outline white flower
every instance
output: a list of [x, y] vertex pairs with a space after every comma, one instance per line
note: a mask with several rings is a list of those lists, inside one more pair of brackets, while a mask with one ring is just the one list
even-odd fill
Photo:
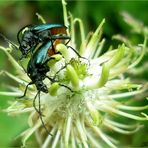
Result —
[[[125, 41], [115, 49], [111, 49], [102, 55], [101, 54], [105, 40], [101, 38], [103, 24], [106, 22], [104, 18], [94, 33], [90, 37], [85, 37], [84, 29], [82, 20], [70, 16], [70, 22], [67, 18], [66, 2], [63, 0], [62, 3], [63, 5], [65, 25], [70, 27], [67, 33], [71, 36], [71, 40], [68, 45], [76, 49], [75, 24], [78, 23], [80, 28], [81, 47], [77, 50], [82, 57], [80, 58], [74, 51], [63, 44], [59, 44], [56, 46], [56, 50], [62, 53], [63, 58], [58, 54], [54, 55], [56, 60], [51, 61], [48, 63], [50, 68], [48, 75], [50, 77], [54, 76], [59, 69], [60, 71], [57, 75], [57, 82], [52, 83], [47, 80], [45, 82], [49, 90], [49, 94], [41, 93], [40, 98], [41, 111], [43, 115], [42, 119], [50, 134], [45, 129], [38, 113], [36, 112], [32, 103], [37, 92], [36, 87], [32, 85], [28, 89], [25, 99], [16, 99], [5, 111], [12, 115], [15, 114], [19, 114], [29, 112], [30, 114], [28, 121], [30, 128], [29, 128], [21, 134], [22, 138], [23, 146], [25, 146], [28, 139], [34, 132], [39, 145], [43, 148], [51, 147], [53, 148], [58, 147], [71, 148], [83, 147], [87, 148], [92, 147], [118, 147], [120, 144], [117, 137], [111, 137], [108, 133], [111, 131], [123, 134], [131, 134], [139, 130], [142, 126], [140, 123], [130, 124], [130, 122], [126, 123], [119, 122], [116, 118], [127, 118], [131, 120], [136, 120], [143, 121], [148, 120], [148, 116], [142, 112], [141, 115], [129, 112], [127, 111], [140, 111], [148, 108], [148, 106], [128, 106], [128, 100], [132, 100], [136, 95], [141, 94], [147, 89], [140, 84], [135, 84], [130, 81], [130, 78], [125, 76], [125, 73], [133, 68], [142, 58], [145, 52], [146, 48], [147, 37], [145, 35], [144, 43], [140, 46], [129, 46]], [[13, 66], [17, 72], [16, 76], [6, 71], [1, 71], [1, 75], [3, 73], [17, 82], [20, 86], [19, 88], [12, 86], [12, 92], [0, 92], [1, 95], [16, 96], [21, 96], [24, 92], [25, 87], [30, 81], [30, 79], [16, 60], [12, 56], [9, 52], [13, 50], [12, 47], [6, 48], [0, 47], [7, 55]], [[140, 57], [134, 57], [135, 54], [140, 47]], [[36, 99], [36, 105], [37, 109], [39, 105], [38, 99]], [[61, 70], [60, 69], [67, 63], [66, 67]], [[121, 39], [121, 36], [116, 36], [116, 38]], [[83, 59], [84, 56], [87, 59]]]

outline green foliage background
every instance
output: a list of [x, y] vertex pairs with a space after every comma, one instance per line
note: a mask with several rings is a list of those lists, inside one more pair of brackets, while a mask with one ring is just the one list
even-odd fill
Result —
[[[147, 17], [148, 11], [148, 1], [110, 1], [112, 0], [106, 1], [83, 1], [85, 0], [77, 1], [73, 1], [69, 0], [67, 7], [70, 12], [76, 17], [80, 17], [84, 21], [86, 32], [86, 34], [89, 30], [94, 31], [97, 26], [104, 17], [106, 21], [104, 28], [104, 35], [108, 41], [107, 40], [107, 44], [112, 42], [111, 38], [113, 34], [122, 34], [130, 37], [130, 27], [123, 23], [122, 17], [120, 16], [120, 12], [125, 11], [132, 15], [136, 18], [144, 22], [144, 24], [148, 26], [148, 21]], [[62, 6], [60, 1], [15, 1], [8, 1], [0, 0], [0, 32], [16, 43], [17, 43], [17, 38], [16, 40], [17, 33], [20, 29], [26, 25], [31, 24], [40, 24], [40, 22], [35, 14], [37, 12], [43, 16], [47, 22], [56, 23], [63, 23]], [[26, 116], [9, 117], [6, 113], [0, 112], [0, 147], [21, 146], [17, 139], [15, 142], [14, 138], [26, 128], [27, 118]], [[131, 136], [127, 136], [126, 138], [121, 138], [121, 140], [128, 145], [139, 146], [143, 144], [144, 142], [148, 142], [148, 137], [146, 136], [148, 132], [148, 128], [144, 128], [144, 129], [135, 134]], [[7, 58], [7, 57], [4, 53], [0, 51], [0, 70], [3, 69], [13, 72], [13, 69]], [[6, 84], [15, 84], [10, 79], [5, 76], [0, 76], [0, 90], [5, 91]], [[8, 102], [16, 98], [8, 97], [0, 96], [0, 108], [1, 110], [8, 106]], [[133, 76], [133, 78], [144, 81], [148, 81], [148, 70], [144, 69], [140, 76]], [[148, 56], [146, 55], [143, 60], [139, 65], [139, 67], [145, 64], [147, 61]], [[7, 43], [0, 37], [0, 45], [7, 46]], [[137, 43], [140, 38], [134, 37], [136, 38], [130, 38]], [[17, 54], [15, 58], [18, 58]], [[77, 35], [79, 33], [79, 29], [78, 31]], [[33, 143], [30, 144], [33, 145]]]

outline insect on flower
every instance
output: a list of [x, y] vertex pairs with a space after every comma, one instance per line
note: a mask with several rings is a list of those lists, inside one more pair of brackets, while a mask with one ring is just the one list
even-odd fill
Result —
[[[31, 81], [26, 87], [23, 95], [18, 98], [23, 98], [26, 94], [29, 85], [35, 84], [35, 85], [37, 89], [37, 93], [33, 100], [33, 105], [35, 109], [38, 113], [43, 125], [48, 133], [50, 134], [47, 129], [42, 118], [42, 116], [40, 104], [40, 92], [48, 93], [48, 89], [46, 85], [45, 85], [43, 81], [46, 77], [48, 79], [52, 82], [50, 83], [56, 82], [55, 79], [57, 77], [51, 78], [45, 74], [50, 71], [50, 67], [48, 65], [49, 60], [53, 59], [52, 55], [53, 55], [57, 54], [55, 50], [56, 45], [60, 43], [64, 43], [65, 39], [69, 41], [64, 44], [67, 45], [70, 40], [70, 38], [66, 33], [66, 28], [64, 25], [58, 24], [45, 24], [41, 25], [31, 25], [23, 27], [18, 33], [17, 36], [20, 46], [19, 48], [22, 53], [22, 55], [21, 59], [27, 57], [28, 53], [31, 53], [31, 56], [27, 66], [27, 70], [24, 69], [31, 80]], [[37, 109], [35, 102], [38, 95], [39, 101], [39, 105]], [[69, 87], [65, 85], [58, 82], [59, 85], [64, 87], [72, 91]], [[77, 53], [72, 47], [70, 48], [75, 51]], [[57, 71], [60, 72], [60, 71], [61, 70]]]
[[[46, 78], [48, 78], [52, 83], [55, 82], [55, 76], [53, 79], [46, 75], [50, 70], [48, 63], [49, 60], [53, 59], [52, 55], [56, 54], [55, 47], [56, 45], [60, 43], [64, 43], [64, 40], [68, 40], [68, 41], [65, 45], [69, 42], [70, 38], [66, 33], [66, 28], [64, 25], [58, 24], [45, 24], [41, 25], [29, 25], [24, 27], [18, 32], [17, 36], [20, 47], [19, 48], [22, 54], [22, 56], [20, 59], [27, 57], [28, 53], [30, 53], [31, 51], [32, 56], [31, 56], [27, 66], [27, 71], [23, 66], [24, 71], [26, 72], [28, 76], [31, 80], [26, 87], [23, 95], [17, 98], [21, 98], [25, 97], [29, 85], [31, 85], [35, 84], [35, 85], [37, 89], [37, 93], [33, 100], [33, 105], [35, 109], [38, 113], [43, 125], [48, 133], [50, 134], [45, 126], [41, 116], [42, 116], [40, 106], [40, 92], [48, 93], [48, 89], [46, 85], [42, 81]], [[1, 37], [17, 49], [18, 49], [17, 46], [8, 39], [3, 35], [1, 33]], [[39, 107], [37, 108], [35, 104], [35, 99], [36, 101], [37, 96], [39, 96]], [[63, 84], [58, 84], [61, 86], [65, 87], [71, 91], [72, 91], [70, 88]], [[35, 47], [39, 45], [38, 49]]]
[[[27, 66], [27, 70], [24, 69], [31, 80], [32, 81], [28, 83], [26, 87], [23, 95], [18, 98], [22, 98], [25, 97], [27, 90], [29, 85], [35, 84], [35, 85], [37, 89], [37, 93], [34, 98], [33, 101], [33, 105], [35, 109], [38, 113], [43, 125], [48, 133], [50, 134], [47, 129], [42, 118], [41, 108], [40, 101], [40, 92], [48, 93], [48, 87], [44, 84], [43, 80], [47, 78], [51, 81], [51, 83], [57, 82], [59, 86], [65, 87], [66, 88], [72, 92], [74, 91], [69, 87], [63, 84], [62, 84], [57, 80], [55, 80], [57, 75], [62, 69], [66, 68], [66, 64], [59, 70], [57, 72], [53, 78], [47, 76], [47, 72], [49, 72], [50, 68], [48, 64], [49, 60], [53, 59], [52, 55], [56, 55], [57, 53], [55, 50], [56, 45], [60, 43], [64, 43], [68, 48], [72, 49], [78, 56], [78, 57], [83, 58], [77, 52], [77, 51], [70, 46], [67, 46], [67, 45], [70, 40], [70, 36], [67, 36], [66, 31], [66, 27], [60, 24], [44, 24], [42, 25], [36, 25], [24, 27], [18, 32], [17, 36], [20, 46], [19, 48], [22, 53], [22, 55], [21, 59], [27, 57], [28, 53], [31, 53], [31, 56]], [[38, 108], [37, 108], [35, 103], [36, 101], [37, 95], [38, 97]], [[69, 40], [66, 42], [65, 44], [65, 40]]]

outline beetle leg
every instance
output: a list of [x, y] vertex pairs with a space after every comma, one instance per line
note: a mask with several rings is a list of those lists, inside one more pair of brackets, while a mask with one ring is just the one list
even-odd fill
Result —
[[50, 32], [49, 33], [50, 39], [52, 46], [53, 49], [56, 50], [54, 48], [52, 36]]
[[65, 43], [66, 45], [70, 42], [71, 38], [72, 37], [69, 37], [67, 42]]
[[67, 47], [72, 49], [78, 56], [79, 58], [87, 60], [90, 66], [90, 61], [86, 58], [82, 56], [72, 47], [71, 46], [67, 46]]
[[52, 83], [56, 81], [55, 80], [54, 78], [50, 78], [50, 77], [46, 75], [46, 79], [47, 77]]
[[74, 92], [71, 88], [63, 84], [59, 83], [59, 85], [66, 88], [72, 92]]
[[68, 63], [67, 63], [57, 71], [54, 76], [53, 78], [54, 80], [60, 71], [61, 73], [61, 70], [65, 69], [67, 67]]
[[72, 49], [78, 56], [80, 58], [86, 59], [86, 58], [81, 56], [73, 47], [69, 46], [67, 46], [67, 47]]
[[[59, 85], [68, 89], [72, 92], [74, 92], [72, 89], [64, 84], [58, 83]], [[48, 78], [52, 83], [57, 82], [59, 82], [54, 79], [56, 78], [51, 78], [48, 76], [45, 77]]]

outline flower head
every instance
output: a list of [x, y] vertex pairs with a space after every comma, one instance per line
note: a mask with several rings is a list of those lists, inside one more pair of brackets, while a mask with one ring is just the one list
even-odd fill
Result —
[[[57, 80], [53, 83], [46, 79], [45, 78], [45, 83], [48, 87], [49, 93], [41, 93], [38, 99], [34, 97], [38, 94], [35, 86], [31, 86], [28, 88], [26, 96], [22, 99], [16, 99], [5, 111], [12, 115], [13, 114], [19, 114], [29, 112], [30, 114], [28, 121], [30, 128], [29, 128], [21, 134], [24, 147], [28, 139], [32, 134], [36, 133], [37, 141], [42, 148], [51, 147], [73, 147], [71, 148], [79, 147], [83, 147], [87, 148], [92, 147], [101, 147], [105, 145], [109, 147], [115, 147], [119, 144], [117, 140], [110, 136], [108, 131], [112, 131], [123, 134], [131, 134], [143, 127], [138, 123], [132, 125], [116, 120], [119, 117], [142, 121], [148, 120], [148, 116], [142, 112], [140, 116], [139, 113], [135, 114], [133, 112], [143, 110], [148, 108], [148, 106], [137, 107], [128, 105], [127, 98], [131, 99], [135, 96], [144, 92], [146, 88], [141, 84], [136, 84], [131, 82], [129, 77], [126, 77], [125, 73], [133, 68], [142, 58], [146, 49], [147, 37], [144, 33], [144, 42], [139, 46], [129, 44], [128, 42], [119, 36], [114, 36], [114, 38], [122, 40], [122, 43], [115, 49], [109, 49], [108, 51], [101, 55], [103, 47], [105, 43], [105, 38], [101, 38], [102, 31], [105, 20], [104, 18], [96, 30], [91, 36], [85, 37], [83, 22], [78, 18], [74, 18], [70, 14], [70, 20], [68, 20], [66, 6], [66, 2], [63, 0], [62, 3], [63, 4], [64, 18], [65, 25], [69, 27], [68, 33], [71, 37], [71, 41], [67, 45], [63, 44], [58, 44], [56, 47], [56, 51], [62, 53], [53, 55], [54, 59], [48, 62], [48, 66], [50, 67], [50, 71], [46, 75]], [[13, 92], [0, 92], [1, 95], [21, 96], [24, 92], [25, 87], [30, 81], [29, 77], [24, 72], [22, 66], [14, 59], [9, 51], [13, 51], [12, 47], [7, 48], [1, 47], [0, 48], [6, 53], [17, 72], [17, 77], [6, 71], [0, 71], [14, 80], [19, 84], [19, 88], [13, 86]], [[76, 50], [75, 25], [77, 22], [80, 27], [80, 33], [81, 47]], [[41, 115], [36, 111], [40, 108], [42, 115]], [[140, 49], [140, 54], [139, 58], [136, 53]], [[43, 22], [45, 22], [42, 17], [40, 17]], [[120, 100], [121, 98], [125, 101], [124, 102]], [[50, 134], [45, 129], [46, 127]], [[127, 112], [132, 111], [132, 113]]]

